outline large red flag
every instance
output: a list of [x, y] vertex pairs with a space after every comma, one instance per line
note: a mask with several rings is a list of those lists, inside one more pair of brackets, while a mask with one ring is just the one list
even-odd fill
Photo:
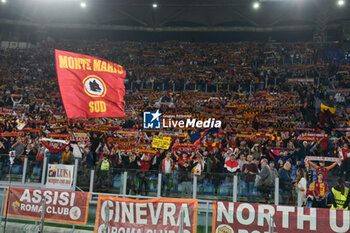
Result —
[[124, 117], [124, 98], [125, 92], [124, 79], [127, 73], [122, 66], [100, 58], [59, 50], [55, 50], [56, 68], [59, 86], [62, 99], [65, 109], [68, 118], [81, 118], [108, 117]]

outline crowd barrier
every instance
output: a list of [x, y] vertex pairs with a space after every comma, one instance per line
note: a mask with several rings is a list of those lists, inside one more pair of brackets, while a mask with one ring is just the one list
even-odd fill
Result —
[[[199, 198], [213, 200], [233, 200], [255, 202], [264, 202], [277, 204], [300, 205], [302, 204], [297, 202], [298, 198], [296, 197], [292, 200], [287, 200], [279, 186], [279, 180], [271, 187], [270, 194], [264, 201], [261, 195], [257, 190], [255, 185], [253, 192], [248, 196], [246, 192], [247, 186], [241, 173], [208, 173], [204, 172], [199, 176], [191, 175], [185, 182], [177, 169], [171, 174], [165, 175], [156, 171], [152, 171], [142, 172], [138, 170], [112, 169], [110, 172], [102, 174], [98, 171], [81, 166], [79, 159], [76, 159], [74, 173], [72, 190], [81, 190], [93, 192], [113, 193], [127, 195], [140, 195], [156, 197], [184, 197]], [[0, 185], [7, 185], [11, 176], [11, 182], [17, 186], [26, 186], [34, 184], [44, 188], [46, 180], [48, 159], [45, 157], [42, 162], [33, 161], [29, 158], [25, 158], [24, 161], [13, 165], [11, 175], [9, 171], [8, 155], [2, 155], [0, 163]], [[329, 176], [328, 184], [331, 188], [335, 183], [335, 176]], [[295, 167], [291, 175], [296, 178]]]
[[[98, 193], [88, 193], [91, 197], [88, 202], [88, 216], [86, 224], [80, 224], [62, 223], [45, 218], [43, 228], [47, 227], [50, 223], [54, 223], [56, 227], [70, 227], [72, 232], [82, 227], [86, 230], [102, 233], [121, 232], [138, 232], [145, 233], [149, 232], [190, 233], [204, 233], [239, 232], [244, 233], [249, 232], [260, 233], [283, 232], [287, 231], [296, 232], [318, 232], [322, 233], [337, 232], [350, 232], [350, 211], [327, 209], [320, 209], [291, 206], [247, 203], [228, 201], [222, 201], [176, 198], [161, 198], [129, 195]], [[1, 219], [0, 226], [4, 226], [6, 201], [5, 194], [8, 188], [0, 186], [0, 201]], [[28, 216], [18, 217], [7, 217], [7, 221], [18, 221], [22, 222], [31, 221]], [[22, 194], [16, 198], [19, 199], [30, 188], [12, 188], [12, 195], [22, 189]], [[34, 220], [33, 229], [37, 229], [40, 224], [40, 220]], [[42, 193], [50, 191], [51, 197], [58, 190], [40, 190]], [[39, 189], [32, 188], [30, 192], [38, 191]], [[84, 192], [74, 192], [77, 195]], [[49, 199], [52, 206], [53, 199]], [[12, 209], [17, 208], [11, 205]], [[62, 193], [67, 191], [58, 191]]]
[[[244, 180], [244, 176], [240, 173], [212, 173], [202, 172], [201, 176], [196, 176], [191, 173], [185, 176], [175, 169], [171, 174], [164, 175], [158, 171], [151, 171], [143, 172], [139, 170], [121, 169], [112, 168], [108, 173], [92, 169], [82, 166], [79, 159], [75, 159], [74, 172], [71, 190], [75, 190], [124, 195], [122, 196], [131, 195], [155, 197], [181, 197], [210, 200], [234, 201], [256, 203], [262, 203], [301, 206], [301, 200], [295, 195], [290, 195], [293, 190], [282, 190], [278, 176], [274, 181], [267, 196], [259, 192], [255, 184], [252, 192], [247, 193], [247, 185]], [[22, 187], [35, 187], [46, 188], [46, 183], [48, 162], [48, 158], [44, 157], [43, 161], [39, 162], [27, 157], [22, 161], [18, 161], [13, 165], [11, 174], [9, 173], [10, 167], [8, 159], [8, 155], [0, 155], [0, 185], [7, 186], [10, 180], [13, 186]], [[328, 182], [329, 189], [335, 185], [336, 177], [330, 171]], [[296, 171], [294, 166], [292, 172], [292, 177], [296, 180]]]

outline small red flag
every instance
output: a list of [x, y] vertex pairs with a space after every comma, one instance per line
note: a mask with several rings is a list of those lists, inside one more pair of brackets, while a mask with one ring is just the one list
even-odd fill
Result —
[[61, 96], [65, 109], [68, 118], [84, 118], [107, 117], [124, 117], [124, 99], [125, 91], [124, 80], [126, 73], [123, 67], [117, 64], [101, 58], [63, 51], [59, 50], [55, 50], [56, 70]]

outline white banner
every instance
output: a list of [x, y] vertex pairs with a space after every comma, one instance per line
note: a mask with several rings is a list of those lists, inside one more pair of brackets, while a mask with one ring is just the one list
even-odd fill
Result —
[[330, 157], [322, 157], [312, 156], [308, 156], [306, 157], [304, 162], [311, 161], [324, 161], [333, 162], [337, 162], [339, 166], [342, 163], [340, 158]]
[[46, 184], [46, 188], [59, 189], [71, 189], [71, 188], [73, 181], [73, 177], [74, 165], [53, 164], [49, 164], [48, 166]]
[[86, 133], [74, 132], [73, 135], [70, 136], [70, 141], [82, 142], [84, 141], [88, 143], [90, 143], [90, 139], [88, 134]]
[[10, 42], [9, 47], [10, 48], [17, 48], [19, 44], [18, 42]]

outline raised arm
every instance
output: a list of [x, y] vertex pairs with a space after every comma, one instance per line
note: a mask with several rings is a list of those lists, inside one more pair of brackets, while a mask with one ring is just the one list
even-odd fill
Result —
[[55, 148], [51, 147], [49, 144], [44, 141], [41, 141], [41, 142], [50, 152], [54, 152]]
[[288, 155], [283, 157], [285, 163], [286, 160], [287, 162], [287, 160], [295, 155], [296, 155], [296, 151], [294, 151], [294, 152]]
[[105, 143], [104, 148], [105, 151], [106, 149], [107, 154], [110, 154], [110, 150], [109, 150], [107, 145]]
[[337, 164], [337, 162], [335, 162], [331, 165], [326, 167], [326, 168], [328, 171], [335, 167]]
[[173, 152], [175, 153], [173, 153], [177, 161], [179, 158], [179, 156], [178, 156], [176, 151]]
[[96, 149], [95, 152], [95, 153], [99, 153], [98, 152], [101, 147], [101, 142]]
[[311, 166], [315, 169], [318, 169], [320, 167], [316, 165], [311, 161], [308, 161]]
[[[193, 153], [190, 157], [191, 160], [195, 157], [196, 153]], [[198, 151], [196, 152], [202, 157], [203, 157], [201, 153]]]
[[13, 148], [15, 147], [21, 142], [17, 141], [10, 147]]
[[310, 145], [310, 149], [308, 150], [313, 151], [315, 147], [319, 142], [320, 140], [319, 141], [315, 141]]

